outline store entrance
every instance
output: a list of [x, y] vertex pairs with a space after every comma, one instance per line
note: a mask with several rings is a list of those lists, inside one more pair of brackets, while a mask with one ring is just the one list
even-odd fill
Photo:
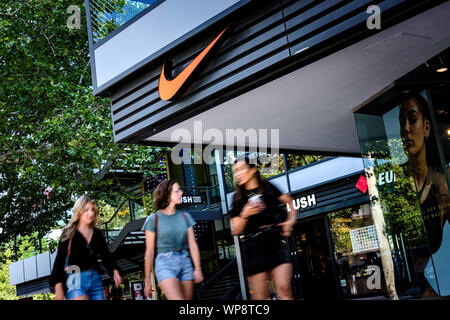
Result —
[[293, 262], [295, 278], [294, 276], [294, 286], [297, 298], [308, 300], [314, 300], [318, 299], [325, 300], [331, 300], [336, 299], [336, 289], [329, 244], [327, 234], [325, 217], [319, 217], [312, 220], [297, 223], [294, 230], [294, 237], [293, 249], [296, 250], [295, 258]]

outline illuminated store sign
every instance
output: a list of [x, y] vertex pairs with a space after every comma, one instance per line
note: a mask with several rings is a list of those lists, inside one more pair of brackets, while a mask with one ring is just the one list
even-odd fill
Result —
[[[312, 194], [307, 196], [296, 198], [292, 203], [292, 205], [295, 210], [304, 209], [316, 205], [316, 199], [315, 194]], [[291, 208], [289, 204], [287, 204], [287, 208], [288, 212], [292, 209]]]
[[200, 196], [183, 196], [182, 199], [182, 203], [188, 203], [197, 204], [201, 204], [202, 202], [202, 197]]
[[379, 174], [378, 181], [378, 185], [382, 185], [391, 183], [396, 181], [395, 173], [394, 173], [392, 169], [391, 171], [383, 172]]

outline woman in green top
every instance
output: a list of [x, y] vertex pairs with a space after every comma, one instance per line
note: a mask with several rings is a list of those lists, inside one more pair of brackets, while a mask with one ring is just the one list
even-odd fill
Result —
[[[203, 279], [200, 262], [200, 255], [193, 228], [195, 221], [187, 212], [176, 210], [176, 206], [182, 202], [182, 191], [179, 184], [173, 180], [165, 180], [158, 185], [154, 193], [154, 197], [155, 205], [158, 211], [147, 218], [142, 228], [145, 232], [146, 238], [145, 265], [145, 282], [146, 284], [145, 293], [148, 298], [152, 298], [152, 291], [151, 274], [156, 248], [155, 271], [156, 279], [165, 296], [169, 300], [192, 300], [193, 296], [193, 283], [201, 283]], [[194, 264], [192, 267], [192, 260]]]

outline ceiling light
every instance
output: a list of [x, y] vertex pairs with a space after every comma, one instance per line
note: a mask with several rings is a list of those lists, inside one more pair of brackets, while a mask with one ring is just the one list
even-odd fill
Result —
[[449, 135], [450, 137], [450, 129], [447, 130], [447, 135]]
[[443, 73], [441, 72], [445, 72], [449, 69], [447, 67], [444, 67], [437, 69], [436, 72]]

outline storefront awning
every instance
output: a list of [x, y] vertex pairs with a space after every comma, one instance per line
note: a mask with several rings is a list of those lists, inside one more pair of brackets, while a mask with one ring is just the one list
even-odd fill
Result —
[[[269, 129], [279, 129], [279, 148], [289, 150], [304, 150], [337, 153], [360, 154], [360, 149], [353, 114], [354, 109], [407, 73], [449, 46], [450, 42], [450, 1], [447, 2], [385, 30], [344, 49], [250, 91], [168, 128], [145, 139], [149, 144], [156, 143], [175, 145], [172, 135], [179, 130], [190, 133], [193, 142], [206, 145], [213, 141], [202, 135], [209, 129], [219, 130], [226, 138], [226, 129]], [[194, 128], [197, 120], [201, 125], [201, 135], [195, 133], [200, 127]], [[245, 146], [257, 147], [257, 144], [246, 142]], [[268, 132], [268, 142], [270, 147], [270, 136]]]

